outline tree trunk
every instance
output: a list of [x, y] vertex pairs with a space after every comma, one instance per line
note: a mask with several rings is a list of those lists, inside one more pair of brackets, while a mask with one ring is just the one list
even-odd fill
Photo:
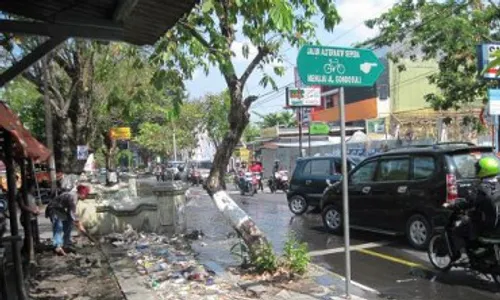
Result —
[[217, 149], [214, 159], [214, 163], [207, 181], [205, 188], [217, 207], [232, 226], [240, 235], [254, 257], [263, 247], [269, 244], [267, 239], [254, 222], [234, 201], [224, 189], [224, 178], [230, 158], [236, 146], [240, 140], [244, 130], [249, 122], [250, 117], [248, 111], [248, 107], [242, 102], [242, 92], [239, 83], [230, 88], [231, 96], [231, 109], [229, 115], [229, 129]]

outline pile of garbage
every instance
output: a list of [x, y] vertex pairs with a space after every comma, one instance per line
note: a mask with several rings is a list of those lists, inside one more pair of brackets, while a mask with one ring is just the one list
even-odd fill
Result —
[[105, 242], [109, 243], [126, 251], [127, 255], [135, 264], [137, 272], [149, 288], [155, 290], [157, 295], [161, 299], [243, 299], [234, 295], [240, 293], [239, 288], [216, 278], [216, 273], [205, 266], [197, 262], [184, 236], [175, 236], [170, 238], [152, 233], [137, 233], [130, 227], [122, 234], [114, 233], [105, 237]]

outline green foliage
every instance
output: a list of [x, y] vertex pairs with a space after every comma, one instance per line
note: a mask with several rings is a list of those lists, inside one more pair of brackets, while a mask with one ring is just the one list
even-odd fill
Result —
[[133, 152], [127, 149], [121, 149], [116, 156], [116, 165], [119, 165], [121, 161], [126, 161], [128, 166], [130, 166], [131, 163], [133, 158]]
[[183, 105], [177, 117], [173, 111], [166, 111], [161, 119], [154, 121], [147, 121], [139, 125], [138, 133], [134, 139], [140, 146], [157, 154], [168, 156], [172, 154], [174, 149], [173, 138], [175, 132], [177, 149], [180, 151], [182, 149], [191, 150], [196, 148], [198, 141], [195, 133], [202, 125], [202, 121], [204, 117], [204, 112], [202, 104], [198, 102], [188, 102]]
[[44, 110], [44, 104], [42, 96], [38, 91], [35, 85], [34, 85], [27, 80], [19, 76], [8, 84], [1, 94], [1, 99], [6, 101], [10, 108], [17, 113], [24, 126], [29, 129], [32, 134], [41, 141], [45, 142]]
[[203, 120], [203, 128], [206, 130], [209, 137], [216, 146], [218, 146], [229, 129], [229, 125], [227, 121], [230, 108], [230, 97], [228, 91], [225, 91], [218, 94], [212, 94], [206, 95], [202, 101], [202, 105], [205, 112]]
[[[231, 47], [236, 38], [237, 25], [241, 24], [241, 29], [238, 33], [244, 40], [248, 40], [259, 50], [259, 58], [249, 70], [250, 74], [257, 65], [263, 66], [275, 59], [280, 60], [279, 48], [286, 42], [294, 46], [316, 41], [316, 26], [311, 18], [319, 13], [323, 14], [323, 26], [331, 32], [340, 19], [333, 2], [326, 0], [318, 0], [314, 1], [306, 0], [227, 0], [223, 1], [203, 0], [189, 15], [178, 23], [156, 46], [152, 60], [160, 63], [170, 69], [176, 67], [181, 69], [186, 78], [191, 78], [195, 69], [201, 67], [207, 72], [210, 65], [216, 66], [226, 79], [236, 75], [234, 66], [231, 60], [236, 54], [231, 51]], [[248, 47], [244, 47], [242, 55], [248, 56]], [[278, 74], [282, 71], [278, 69], [274, 71]]]
[[265, 128], [278, 126], [284, 128], [292, 128], [298, 126], [297, 121], [295, 116], [292, 112], [286, 111], [282, 112], [272, 113], [266, 115], [262, 115], [258, 114], [261, 118], [262, 116], [262, 121], [258, 123], [260, 127], [261, 128]]
[[[438, 60], [439, 72], [428, 76], [429, 82], [437, 86], [441, 92], [426, 95], [426, 100], [436, 109], [456, 109], [471, 102], [486, 101], [486, 90], [488, 83], [477, 79], [477, 75], [483, 70], [477, 70], [476, 57], [476, 45], [488, 41], [499, 40], [498, 22], [500, 18], [500, 11], [496, 5], [482, 1], [422, 1], [404, 0], [398, 2], [394, 7], [379, 17], [365, 22], [369, 28], [377, 28], [381, 31], [378, 36], [365, 42], [360, 45], [378, 48], [389, 46], [393, 47], [390, 53], [391, 59], [397, 63], [404, 65], [404, 59], [417, 59], [417, 54], [421, 53], [424, 60]], [[412, 55], [408, 54], [409, 50], [414, 50]]]
[[307, 243], [302, 243], [298, 242], [295, 236], [291, 235], [286, 242], [284, 248], [284, 252], [283, 256], [284, 260], [284, 264], [294, 273], [299, 274], [304, 274], [307, 270], [307, 268], [310, 262], [310, 257], [308, 253], [308, 248]]
[[263, 245], [256, 254], [251, 254], [248, 247], [243, 243], [241, 239], [234, 245], [230, 249], [231, 254], [238, 258], [242, 263], [242, 265], [246, 265], [250, 262], [258, 273], [263, 273], [267, 272], [272, 273], [276, 272], [279, 268], [283, 268], [289, 271], [293, 275], [297, 274], [301, 275], [305, 273], [310, 262], [310, 257], [308, 251], [307, 243], [300, 243], [293, 234], [290, 234], [285, 244], [282, 257], [277, 257], [272, 248], [271, 244]]
[[251, 123], [245, 128], [245, 130], [243, 134], [243, 138], [245, 142], [251, 142], [255, 140], [260, 135], [260, 131], [259, 127]]
[[279, 268], [280, 262], [278, 258], [274, 252], [271, 244], [267, 244], [260, 247], [258, 252], [252, 255], [251, 258], [252, 263], [254, 264], [258, 273], [262, 273], [266, 272], [273, 273]]

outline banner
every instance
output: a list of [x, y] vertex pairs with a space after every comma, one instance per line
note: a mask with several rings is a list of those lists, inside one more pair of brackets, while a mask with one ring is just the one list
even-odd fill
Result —
[[77, 160], [87, 160], [88, 156], [89, 156], [88, 146], [84, 145], [78, 145], [77, 148]]
[[111, 138], [117, 140], [130, 140], [131, 138], [131, 131], [130, 127], [118, 127], [116, 128], [112, 128], [110, 131]]
[[288, 107], [298, 107], [311, 106], [309, 107], [321, 106], [321, 88], [317, 87], [309, 87], [307, 88], [287, 88], [286, 95], [286, 103]]

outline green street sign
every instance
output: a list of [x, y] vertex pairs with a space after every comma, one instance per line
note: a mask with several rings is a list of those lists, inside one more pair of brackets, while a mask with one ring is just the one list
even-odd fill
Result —
[[330, 131], [330, 127], [325, 123], [321, 122], [312, 122], [309, 129], [311, 135], [328, 135]]
[[383, 65], [371, 50], [365, 49], [317, 46], [309, 45], [301, 48], [297, 58], [297, 64], [299, 76], [304, 84], [311, 85], [324, 85], [360, 87], [367, 86], [373, 86], [384, 69]]

